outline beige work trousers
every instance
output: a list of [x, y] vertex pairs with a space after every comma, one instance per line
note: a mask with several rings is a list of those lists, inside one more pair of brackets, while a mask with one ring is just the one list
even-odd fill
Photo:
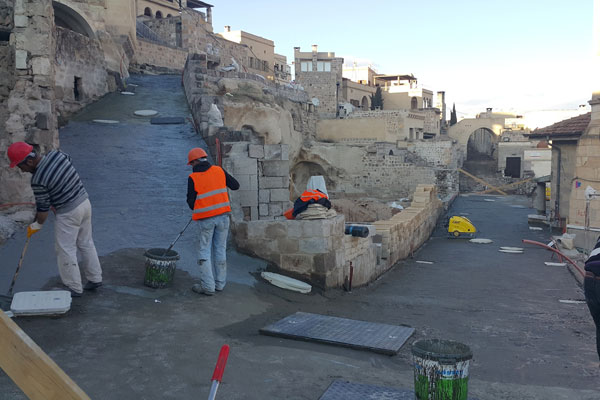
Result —
[[96, 249], [92, 237], [92, 225], [91, 221], [92, 213], [91, 204], [87, 198], [84, 202], [74, 209], [66, 213], [56, 214], [55, 233], [55, 247], [57, 258], [59, 273], [63, 284], [79, 294], [83, 291], [80, 271], [77, 256], [79, 251], [81, 262], [81, 266], [88, 281], [97, 282], [102, 282], [102, 272]]

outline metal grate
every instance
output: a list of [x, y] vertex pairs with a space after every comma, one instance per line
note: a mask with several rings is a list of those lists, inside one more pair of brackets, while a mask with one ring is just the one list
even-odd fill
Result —
[[320, 398], [320, 400], [362, 400], [366, 399], [373, 400], [415, 400], [415, 395], [414, 391], [408, 390], [404, 390], [364, 384], [353, 383], [339, 380], [335, 380]]
[[261, 334], [301, 340], [313, 341], [367, 350], [390, 355], [395, 355], [406, 341], [414, 332], [414, 328], [361, 321], [301, 312], [298, 312], [260, 330]]

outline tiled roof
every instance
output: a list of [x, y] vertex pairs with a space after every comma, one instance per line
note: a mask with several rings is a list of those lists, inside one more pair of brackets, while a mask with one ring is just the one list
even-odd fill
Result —
[[556, 123], [547, 127], [536, 129], [529, 134], [529, 137], [578, 137], [584, 133], [591, 120], [591, 112], [590, 112], [565, 120]]

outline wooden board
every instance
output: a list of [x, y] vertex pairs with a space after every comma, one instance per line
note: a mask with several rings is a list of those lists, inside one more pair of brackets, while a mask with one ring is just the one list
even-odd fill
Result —
[[0, 311], [0, 367], [27, 396], [31, 400], [79, 400], [90, 399], [64, 371], [16, 324], [2, 311]]

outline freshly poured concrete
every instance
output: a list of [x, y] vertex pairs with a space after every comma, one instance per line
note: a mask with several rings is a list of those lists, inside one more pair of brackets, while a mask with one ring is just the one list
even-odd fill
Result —
[[[189, 124], [152, 126], [148, 120], [133, 117], [133, 109], [152, 108], [167, 116], [189, 116], [182, 94], [176, 91], [180, 77], [147, 76], [131, 78], [138, 85], [135, 96], [110, 95], [88, 108], [61, 131], [61, 148], [71, 154], [89, 192], [93, 208], [94, 234], [104, 271], [105, 287], [74, 300], [70, 311], [61, 318], [29, 317], [15, 320], [93, 399], [195, 399], [208, 397], [212, 373], [221, 345], [230, 344], [231, 352], [217, 399], [317, 399], [335, 379], [395, 388], [412, 388], [413, 370], [409, 344], [426, 337], [456, 340], [469, 345], [474, 354], [470, 369], [470, 396], [482, 399], [600, 399], [600, 377], [594, 339], [595, 331], [586, 304], [563, 304], [559, 299], [581, 299], [583, 294], [566, 268], [547, 268], [542, 262], [551, 260], [549, 251], [528, 245], [522, 255], [498, 253], [498, 246], [522, 246], [521, 237], [546, 242], [549, 232], [528, 230], [527, 215], [529, 201], [519, 197], [484, 196], [497, 201], [485, 203], [479, 196], [459, 197], [448, 214], [468, 213], [482, 237], [491, 238], [496, 246], [476, 246], [464, 239], [449, 239], [441, 226], [411, 260], [401, 263], [372, 285], [347, 293], [337, 290], [306, 295], [280, 289], [257, 279], [257, 270], [266, 264], [229, 250], [229, 283], [224, 292], [207, 298], [189, 290], [198, 277], [195, 258], [194, 233], [190, 226], [174, 248], [181, 256], [172, 288], [157, 290], [142, 286], [145, 248], [166, 247], [183, 228], [190, 215], [185, 200], [188, 170], [186, 155], [189, 148], [204, 145]], [[292, 341], [259, 335], [259, 329], [297, 311], [389, 324], [411, 326], [417, 331], [395, 357], [320, 344]], [[49, 289], [57, 284], [52, 215], [43, 230], [32, 238], [15, 291]], [[0, 293], [6, 293], [26, 237], [23, 231], [0, 248]], [[10, 380], [0, 372], [0, 400], [26, 399]], [[119, 125], [98, 125], [92, 119], [118, 118]], [[413, 260], [429, 260], [435, 264], [418, 264]]]

